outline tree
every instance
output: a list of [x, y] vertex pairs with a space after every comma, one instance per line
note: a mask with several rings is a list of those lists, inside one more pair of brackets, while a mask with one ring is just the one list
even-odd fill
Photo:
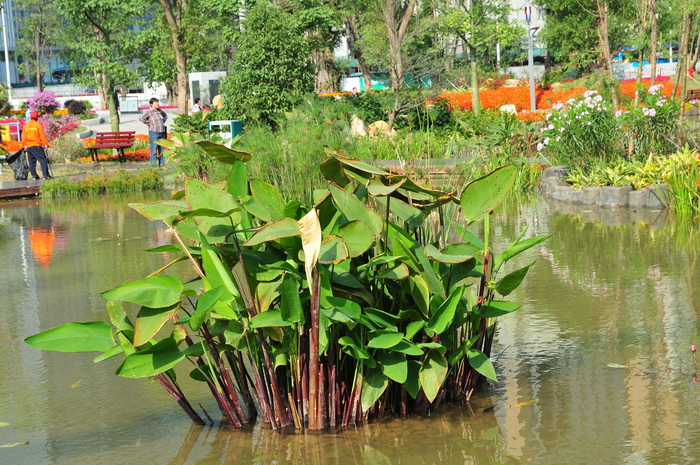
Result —
[[57, 44], [58, 31], [62, 21], [61, 13], [57, 10], [54, 0], [17, 0], [16, 7], [24, 12], [18, 19], [19, 29], [19, 36], [17, 42], [17, 55], [23, 58], [18, 67], [21, 72], [30, 75], [34, 75], [39, 91], [43, 91], [44, 87], [43, 77], [48, 70], [48, 66], [53, 57], [55, 48]]
[[471, 72], [472, 104], [473, 111], [478, 113], [480, 108], [479, 98], [478, 57], [487, 49], [497, 42], [506, 44], [515, 41], [524, 34], [522, 28], [509, 22], [510, 3], [506, 0], [461, 0], [456, 7], [448, 7], [444, 9], [443, 24], [446, 30], [459, 37], [468, 52]]
[[274, 117], [280, 112], [289, 110], [307, 93], [313, 90], [313, 68], [310, 61], [311, 49], [297, 18], [276, 5], [260, 2], [251, 8], [236, 41], [237, 51], [234, 59], [234, 63], [222, 85], [222, 95], [224, 99], [224, 112], [233, 117], [257, 117], [266, 122], [273, 122]]
[[138, 79], [130, 67], [138, 55], [139, 47], [139, 36], [136, 32], [143, 23], [146, 6], [142, 0], [56, 0], [56, 7], [64, 13], [67, 23], [61, 40], [65, 47], [61, 53], [66, 62], [70, 64], [76, 81], [97, 87], [102, 100], [109, 107], [112, 129], [118, 132], [119, 122], [113, 92], [115, 86], [128, 84]]

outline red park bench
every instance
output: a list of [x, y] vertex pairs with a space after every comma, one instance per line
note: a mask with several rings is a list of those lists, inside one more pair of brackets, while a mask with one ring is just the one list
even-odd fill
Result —
[[135, 140], [135, 131], [126, 131], [124, 132], [98, 132], [96, 135], [96, 142], [94, 146], [87, 147], [90, 152], [93, 161], [98, 162], [98, 151], [101, 149], [116, 149], [118, 154], [118, 159], [120, 163], [124, 163], [126, 160], [124, 149], [131, 148]]

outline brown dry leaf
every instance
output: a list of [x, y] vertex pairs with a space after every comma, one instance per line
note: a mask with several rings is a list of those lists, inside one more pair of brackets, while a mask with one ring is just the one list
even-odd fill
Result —
[[298, 221], [304, 253], [306, 275], [310, 290], [313, 296], [313, 270], [317, 262], [319, 257], [322, 239], [322, 233], [316, 209], [314, 208], [301, 219]]

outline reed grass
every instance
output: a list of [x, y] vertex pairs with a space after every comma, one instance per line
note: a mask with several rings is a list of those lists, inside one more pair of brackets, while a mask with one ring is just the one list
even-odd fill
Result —
[[73, 181], [67, 178], [59, 178], [43, 183], [40, 192], [43, 198], [51, 199], [62, 198], [75, 198], [90, 195], [122, 193], [161, 189], [163, 185], [161, 173], [155, 169], [147, 169], [135, 173], [119, 170], [114, 173], [107, 173], [92, 175], [78, 181]]

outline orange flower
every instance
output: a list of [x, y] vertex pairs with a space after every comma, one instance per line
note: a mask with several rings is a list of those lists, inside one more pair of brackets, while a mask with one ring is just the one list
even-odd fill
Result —
[[[479, 92], [479, 99], [482, 108], [491, 109], [497, 109], [504, 105], [515, 104], [517, 111], [529, 110], [530, 104], [529, 87], [525, 86], [518, 87], [505, 87], [497, 89], [486, 89]], [[548, 90], [536, 89], [536, 101], [538, 109], [547, 109], [557, 102], [565, 102], [569, 99], [579, 97], [585, 92], [585, 88], [576, 88], [569, 90]], [[459, 108], [463, 110], [472, 109], [472, 100], [470, 91], [460, 93], [444, 93], [439, 96], [446, 99], [453, 108]]]

